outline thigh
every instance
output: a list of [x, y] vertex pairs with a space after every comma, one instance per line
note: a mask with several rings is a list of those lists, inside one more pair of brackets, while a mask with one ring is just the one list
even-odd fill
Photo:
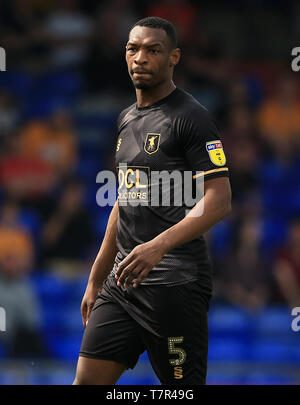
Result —
[[139, 356], [145, 349], [143, 342], [138, 331], [139, 326], [122, 307], [119, 303], [110, 300], [104, 295], [100, 293], [96, 301], [92, 311], [89, 317], [87, 325], [85, 329], [79, 356], [95, 359], [109, 360], [117, 362], [124, 365], [126, 369], [130, 368], [134, 368], [138, 360]]
[[109, 360], [98, 359], [79, 356], [76, 372], [76, 376], [73, 385], [114, 385], [118, 380], [127, 367], [125, 365], [115, 361]]
[[144, 340], [153, 369], [160, 380], [162, 384], [198, 384], [202, 385], [206, 383], [208, 342], [208, 334], [207, 315], [209, 304], [210, 296], [202, 291], [197, 281], [185, 284], [169, 287], [160, 287], [160, 292], [156, 296], [156, 301], [155, 306], [160, 332], [159, 336], [153, 334], [146, 330], [143, 331]]

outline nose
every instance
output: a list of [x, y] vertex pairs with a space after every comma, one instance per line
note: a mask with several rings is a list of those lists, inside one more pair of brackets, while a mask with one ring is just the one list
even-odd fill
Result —
[[146, 64], [147, 62], [146, 52], [142, 49], [140, 49], [136, 54], [134, 60], [135, 63], [139, 65]]

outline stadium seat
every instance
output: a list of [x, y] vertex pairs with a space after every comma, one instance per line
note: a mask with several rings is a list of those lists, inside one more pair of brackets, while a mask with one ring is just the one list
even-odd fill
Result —
[[59, 94], [47, 95], [41, 96], [33, 94], [23, 107], [22, 116], [23, 119], [28, 120], [35, 118], [46, 118], [50, 116], [55, 110], [63, 109], [71, 106], [74, 101], [72, 98], [64, 94]]
[[71, 385], [74, 380], [76, 367], [76, 364], [74, 364], [73, 368], [60, 370], [59, 367], [51, 368], [50, 366], [42, 370], [38, 373], [34, 371], [27, 374], [27, 384], [30, 385]]
[[42, 303], [50, 307], [52, 304], [54, 308], [55, 307], [67, 301], [69, 297], [72, 287], [69, 282], [62, 277], [60, 277], [55, 274], [49, 273], [45, 274], [36, 272], [34, 275], [32, 275], [31, 281]]
[[49, 351], [54, 358], [60, 360], [70, 360], [74, 361], [77, 360], [81, 344], [82, 338], [82, 333], [65, 334], [63, 333], [50, 333], [45, 336], [46, 344]]
[[209, 315], [208, 320], [209, 326], [210, 336], [215, 337], [225, 336], [232, 337], [251, 337], [253, 330], [253, 324], [254, 320], [252, 316], [242, 309], [231, 306], [212, 306]]
[[294, 337], [295, 335], [291, 327], [292, 318], [290, 309], [286, 306], [275, 306], [264, 309], [256, 316], [255, 328], [255, 332], [257, 336], [269, 336], [274, 338], [275, 336], [288, 337]]
[[25, 101], [30, 94], [34, 83], [33, 77], [29, 74], [23, 71], [8, 71], [4, 72], [1, 72], [0, 77], [0, 89], [11, 91], [13, 95], [17, 97], [21, 100]]
[[247, 361], [249, 357], [249, 344], [241, 339], [235, 339], [224, 337], [217, 338], [210, 338], [209, 343], [208, 357], [208, 361], [216, 361], [221, 362], [230, 361]]
[[36, 82], [36, 90], [42, 95], [61, 94], [73, 97], [73, 98], [78, 96], [83, 86], [82, 79], [79, 73], [70, 71], [56, 71], [54, 70], [40, 76]]
[[246, 385], [284, 385], [295, 384], [295, 382], [292, 377], [284, 376], [275, 373], [261, 372], [256, 371], [251, 373], [251, 372], [245, 376], [244, 383]]
[[269, 339], [263, 338], [265, 339], [260, 339], [255, 342], [251, 345], [251, 359], [256, 362], [273, 363], [286, 363], [290, 362], [293, 358], [293, 352], [291, 346], [283, 343], [279, 343], [275, 342], [272, 338], [267, 338]]

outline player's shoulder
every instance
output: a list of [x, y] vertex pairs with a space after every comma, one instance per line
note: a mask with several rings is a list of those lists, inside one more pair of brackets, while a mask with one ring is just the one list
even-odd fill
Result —
[[135, 113], [136, 111], [136, 102], [135, 102], [121, 111], [117, 119], [117, 126], [120, 127], [120, 126], [124, 121], [128, 115], [131, 115]]
[[206, 130], [215, 124], [215, 120], [212, 114], [189, 93], [181, 89], [179, 89], [177, 100], [177, 103], [174, 99], [174, 105], [172, 113], [173, 118], [174, 126], [180, 132], [195, 129], [199, 130], [200, 129]]
[[211, 119], [211, 114], [192, 94], [182, 89], [178, 88], [176, 100], [175, 98], [173, 107], [174, 115], [177, 119], [192, 120], [192, 121], [196, 120], [198, 121]]

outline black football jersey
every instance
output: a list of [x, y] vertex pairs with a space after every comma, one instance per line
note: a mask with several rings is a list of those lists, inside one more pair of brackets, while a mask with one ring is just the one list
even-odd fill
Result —
[[[118, 253], [111, 275], [115, 274], [117, 265], [136, 246], [152, 239], [184, 218], [191, 206], [187, 204], [188, 198], [183, 198], [185, 183], [184, 173], [190, 174], [193, 182], [228, 175], [226, 160], [218, 130], [208, 111], [189, 94], [177, 87], [171, 94], [148, 107], [138, 107], [136, 103], [121, 112], [117, 124], [118, 129], [115, 160], [119, 184], [118, 192], [119, 214], [117, 229], [117, 241]], [[141, 284], [178, 284], [201, 278], [205, 287], [211, 290], [212, 282], [211, 266], [204, 239], [201, 236], [189, 242], [170, 250], [150, 272]], [[171, 179], [167, 185], [166, 178], [160, 179], [159, 173], [170, 175]]]

